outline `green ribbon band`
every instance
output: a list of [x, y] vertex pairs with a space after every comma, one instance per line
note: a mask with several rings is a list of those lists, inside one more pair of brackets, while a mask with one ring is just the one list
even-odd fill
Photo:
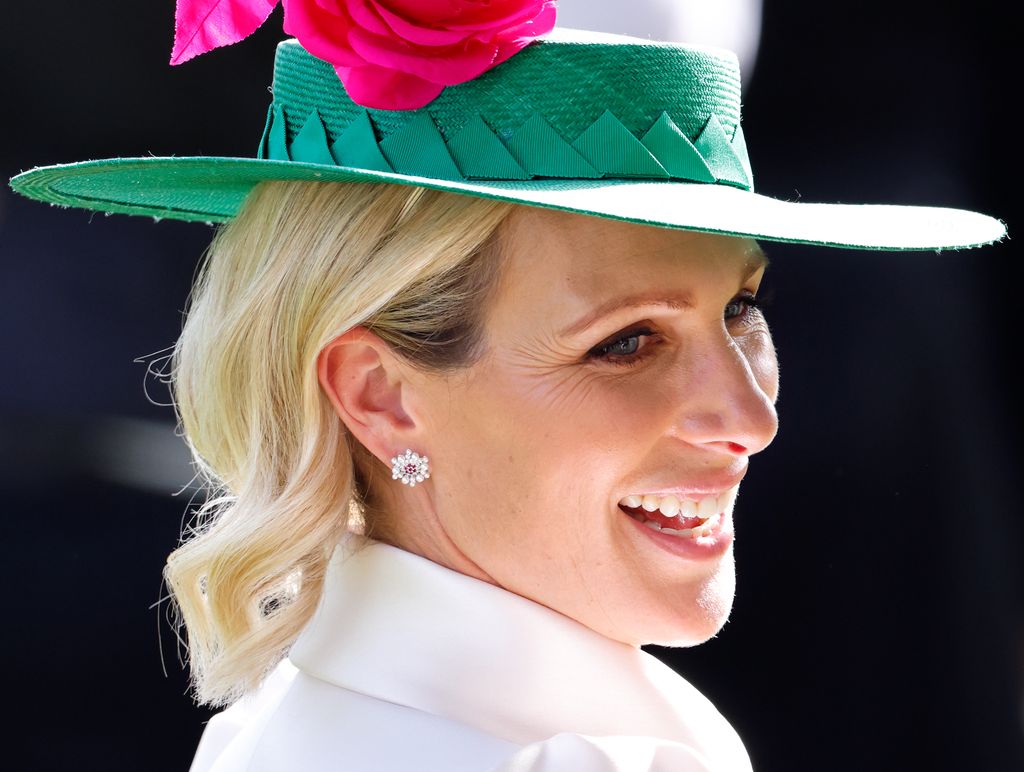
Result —
[[691, 141], [664, 110], [641, 137], [636, 137], [608, 108], [570, 143], [536, 112], [516, 129], [496, 132], [476, 113], [446, 142], [427, 110], [412, 112], [408, 121], [380, 140], [369, 111], [362, 109], [335, 138], [329, 137], [318, 110], [314, 108], [297, 132], [289, 126], [282, 106], [271, 104], [257, 157], [261, 158], [343, 166], [447, 180], [527, 180], [537, 178], [632, 178], [674, 180], [732, 186], [753, 191], [752, 172], [741, 127], [737, 124], [731, 139], [714, 112]]

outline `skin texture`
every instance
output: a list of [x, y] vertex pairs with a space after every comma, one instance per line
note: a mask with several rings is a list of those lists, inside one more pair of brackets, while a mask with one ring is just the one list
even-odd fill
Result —
[[[658, 548], [617, 505], [624, 496], [683, 486], [727, 488], [745, 473], [749, 457], [767, 447], [777, 432], [778, 363], [768, 328], [760, 312], [741, 299], [756, 292], [763, 275], [763, 256], [754, 240], [640, 225], [524, 206], [506, 221], [502, 235], [508, 262], [495, 300], [488, 306], [486, 356], [466, 372], [444, 378], [414, 372], [371, 332], [357, 327], [338, 337], [320, 353], [319, 381], [348, 428], [387, 468], [385, 496], [394, 527], [388, 541], [457, 571], [493, 583], [552, 608], [613, 639], [632, 644], [695, 645], [715, 635], [730, 615], [735, 586], [733, 547], [710, 559], [687, 559]], [[623, 307], [573, 337], [561, 332], [606, 302], [637, 294], [677, 297], [677, 306]], [[408, 447], [430, 458], [431, 478], [412, 488], [390, 479], [390, 458]], [[634, 353], [641, 356], [633, 366], [614, 365]], [[592, 349], [617, 341], [601, 358]]]

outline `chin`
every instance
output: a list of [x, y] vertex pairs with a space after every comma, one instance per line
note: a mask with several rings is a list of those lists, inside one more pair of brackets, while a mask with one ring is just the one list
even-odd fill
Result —
[[668, 647], [691, 647], [704, 643], [718, 634], [729, 619], [735, 594], [735, 575], [734, 564], [731, 560], [723, 562], [719, 570], [705, 579], [689, 592], [680, 593], [685, 600], [685, 606], [665, 610], [659, 629], [650, 631], [644, 637], [643, 644], [652, 644]]

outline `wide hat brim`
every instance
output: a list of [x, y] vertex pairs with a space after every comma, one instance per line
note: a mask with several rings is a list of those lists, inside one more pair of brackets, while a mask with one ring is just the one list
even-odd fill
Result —
[[12, 188], [25, 195], [57, 205], [189, 221], [225, 222], [235, 215], [249, 191], [261, 181], [302, 180], [330, 182], [384, 182], [416, 186], [650, 225], [755, 238], [761, 240], [874, 250], [932, 250], [975, 247], [996, 242], [1006, 234], [1005, 225], [997, 219], [976, 212], [950, 208], [870, 204], [859, 205], [785, 201], [733, 187], [660, 180], [600, 179], [561, 179], [474, 181], [444, 180], [320, 164], [232, 157], [145, 157], [101, 160], [36, 168], [11, 180]]
[[993, 243], [1005, 235], [1005, 225], [995, 218], [961, 209], [873, 204], [859, 205], [779, 200], [754, 192], [752, 172], [740, 123], [740, 80], [736, 56], [726, 51], [558, 28], [482, 75], [446, 89], [426, 107], [405, 112], [364, 107], [351, 101], [332, 67], [291, 40], [277, 46], [271, 107], [256, 157], [162, 157], [118, 158], [36, 168], [12, 178], [11, 187], [24, 195], [57, 205], [181, 220], [223, 222], [233, 218], [252, 188], [263, 181], [381, 182], [416, 186], [656, 226], [826, 246], [889, 250], [933, 250], [972, 247]]

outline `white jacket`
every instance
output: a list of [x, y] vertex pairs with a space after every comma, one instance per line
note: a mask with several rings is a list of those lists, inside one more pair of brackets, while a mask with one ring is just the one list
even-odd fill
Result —
[[318, 772], [322, 770], [376, 772], [750, 772], [750, 760], [737, 733], [707, 699], [679, 675], [643, 650], [613, 641], [540, 604], [384, 543], [353, 536], [336, 550], [329, 565], [323, 596], [314, 618], [261, 689], [210, 719], [190, 772]]

